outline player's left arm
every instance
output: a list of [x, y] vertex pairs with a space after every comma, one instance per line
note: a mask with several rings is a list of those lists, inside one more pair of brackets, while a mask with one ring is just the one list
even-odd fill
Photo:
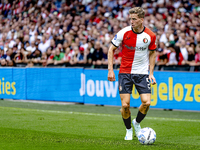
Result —
[[149, 51], [150, 49], [149, 54], [149, 58], [150, 70], [149, 77], [150, 81], [153, 85], [156, 84], [156, 80], [153, 74], [155, 64], [156, 56], [156, 51], [155, 50], [157, 49], [156, 42], [156, 37], [154, 33], [151, 37], [151, 42], [149, 46]]

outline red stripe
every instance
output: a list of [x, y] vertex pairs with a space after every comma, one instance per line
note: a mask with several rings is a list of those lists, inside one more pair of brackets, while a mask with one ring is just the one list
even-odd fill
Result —
[[155, 50], [157, 46], [156, 47], [155, 40], [156, 42], [156, 37], [154, 33], [148, 28], [146, 27], [144, 31], [146, 33], [151, 37], [151, 42], [149, 46], [149, 50]]
[[120, 69], [119, 73], [131, 73], [132, 65], [134, 59], [135, 53], [136, 42], [137, 38], [137, 34], [136, 34], [131, 30], [129, 31], [127, 31], [124, 35], [122, 45], [122, 57]]

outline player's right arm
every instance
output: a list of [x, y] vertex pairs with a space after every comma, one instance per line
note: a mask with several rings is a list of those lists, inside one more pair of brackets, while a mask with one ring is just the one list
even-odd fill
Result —
[[114, 51], [118, 48], [121, 43], [123, 39], [124, 34], [124, 30], [123, 29], [119, 31], [112, 40], [111, 43], [111, 44], [108, 51], [108, 80], [111, 81], [115, 81], [115, 75], [113, 69], [113, 63]]
[[108, 51], [108, 80], [111, 81], [115, 81], [115, 75], [113, 69], [113, 63], [114, 51], [118, 48], [116, 47], [112, 44], [111, 44]]

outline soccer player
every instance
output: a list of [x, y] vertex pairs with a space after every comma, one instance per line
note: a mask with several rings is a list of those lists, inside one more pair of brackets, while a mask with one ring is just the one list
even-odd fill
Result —
[[137, 136], [141, 128], [140, 123], [145, 117], [150, 106], [151, 98], [151, 88], [150, 81], [152, 84], [156, 84], [156, 81], [153, 75], [153, 70], [154, 70], [156, 54], [155, 51], [157, 48], [155, 43], [156, 37], [154, 33], [149, 29], [143, 25], [144, 18], [145, 14], [144, 10], [140, 7], [136, 7], [129, 10], [129, 17], [131, 25], [124, 28], [119, 31], [112, 40], [109, 48], [108, 57], [108, 81], [115, 81], [115, 75], [113, 69], [113, 54], [115, 50], [121, 43], [122, 49], [122, 57], [120, 69], [118, 77], [119, 92], [121, 100], [122, 105], [121, 112], [124, 123], [126, 127], [126, 133], [125, 140], [132, 140], [133, 136], [133, 133], [131, 125], [130, 99], [132, 91], [133, 84], [134, 84], [140, 96], [142, 104], [140, 105], [138, 113], [136, 117], [132, 122], [134, 127], [136, 136]]

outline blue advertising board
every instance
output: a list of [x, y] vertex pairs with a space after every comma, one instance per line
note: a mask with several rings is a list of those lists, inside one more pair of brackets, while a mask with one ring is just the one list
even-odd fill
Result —
[[[154, 108], [174, 109], [189, 110], [200, 110], [200, 77], [199, 79], [200, 74], [198, 73], [192, 72], [194, 73], [188, 72], [155, 72], [154, 75], [158, 83], [152, 86], [151, 103], [151, 107]], [[140, 104], [140, 100], [139, 95], [136, 91], [135, 87], [134, 86], [132, 93], [132, 101], [133, 101], [132, 105], [137, 106], [141, 105]]]
[[16, 84], [14, 83], [13, 82], [13, 75], [12, 68], [6, 68], [1, 70], [0, 79], [0, 92], [1, 98], [12, 98], [14, 94], [15, 95], [16, 93], [16, 89], [14, 85]]
[[27, 68], [27, 99], [42, 100], [62, 101], [77, 102], [83, 103], [83, 98], [79, 95], [79, 91], [78, 89], [81, 84], [80, 76], [83, 71], [83, 69], [77, 68], [72, 68], [74, 69], [68, 68]]
[[[171, 109], [190, 110], [196, 110], [200, 111], [200, 73], [194, 72], [155, 72], [154, 75], [158, 84], [153, 85], [152, 87], [151, 104], [151, 108]], [[115, 71], [116, 81], [110, 83], [107, 79], [107, 75], [108, 71], [106, 70], [95, 70], [85, 69], [81, 76], [82, 83], [85, 83], [84, 87], [84, 97], [85, 95], [84, 102], [90, 104], [110, 105], [121, 106], [121, 102], [118, 90], [118, 70]], [[133, 107], [139, 107], [141, 103], [140, 96], [133, 85], [133, 89], [131, 97], [130, 106]]]
[[[121, 106], [121, 102], [118, 90], [118, 75], [119, 71], [115, 70], [116, 81], [112, 82], [108, 81], [107, 78], [108, 70], [93, 69], [73, 68], [0, 68], [0, 98], [24, 99], [25, 100], [42, 100], [55, 101], [76, 102], [88, 104], [108, 105]], [[154, 73], [155, 79], [156, 77], [157, 84], [152, 86], [151, 103], [151, 108], [172, 109], [187, 110], [191, 110], [200, 111], [200, 73], [196, 72], [164, 72], [160, 71]], [[140, 96], [133, 85], [133, 90], [131, 96], [130, 107], [139, 107], [141, 103]]]
[[27, 99], [26, 95], [27, 97], [27, 93], [26, 89], [27, 91], [26, 84], [27, 81], [26, 76], [26, 68], [13, 68], [13, 84], [12, 82], [11, 86], [13, 90], [14, 96], [13, 94], [13, 99], [21, 99], [25, 100]]
[[116, 81], [112, 82], [108, 81], [107, 78], [108, 71], [106, 70], [99, 70], [89, 69], [85, 69], [84, 72], [81, 77], [82, 83], [85, 83], [85, 85], [82, 84], [82, 93], [85, 93], [80, 95], [84, 95], [84, 103], [92, 104], [107, 105], [113, 105], [120, 106], [121, 104], [121, 102], [119, 98], [118, 85], [118, 70], [115, 71], [116, 77]]
[[25, 69], [20, 69], [14, 68], [16, 69], [10, 68], [1, 68], [0, 71], [0, 98], [17, 99], [26, 99], [26, 87], [25, 89], [26, 82], [26, 78]]

